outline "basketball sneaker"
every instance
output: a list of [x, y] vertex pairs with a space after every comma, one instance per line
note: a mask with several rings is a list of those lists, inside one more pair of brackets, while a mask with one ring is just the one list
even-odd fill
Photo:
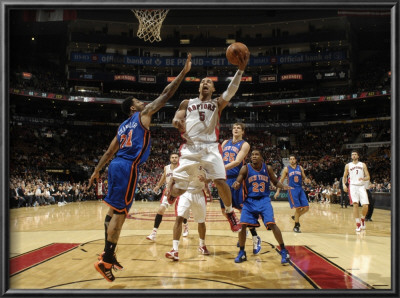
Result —
[[295, 223], [295, 225], [293, 229], [293, 231], [297, 233], [301, 233], [300, 228], [300, 223]]
[[155, 241], [156, 240], [156, 236], [157, 232], [154, 230], [153, 230], [150, 235], [147, 236], [146, 239], [151, 241]]
[[285, 265], [289, 263], [290, 256], [288, 251], [286, 250], [288, 249], [282, 249], [281, 252], [281, 264]]
[[241, 226], [236, 216], [234, 211], [232, 209], [232, 212], [228, 213], [226, 213], [228, 221], [229, 221], [231, 228], [232, 232], [240, 232], [241, 230]]
[[365, 220], [366, 219], [361, 218], [361, 229], [365, 230], [366, 229]]
[[[119, 270], [123, 270], [125, 268], [117, 261], [116, 256], [116, 254], [114, 253], [112, 261], [113, 269], [117, 271]], [[99, 261], [104, 259], [103, 258], [103, 257], [105, 253], [104, 251], [99, 255], [98, 259]]]
[[198, 250], [201, 254], [206, 255], [210, 255], [210, 254], [206, 246], [205, 245], [203, 246], [199, 246]]
[[174, 203], [177, 197], [175, 197], [171, 196], [171, 192], [174, 184], [175, 184], [175, 181], [173, 180], [170, 187], [167, 189], [166, 194], [165, 194], [167, 198], [167, 202], [171, 205]]
[[177, 261], [179, 260], [178, 251], [175, 251], [173, 248], [172, 250], [168, 252], [165, 254], [166, 258], [172, 259], [173, 261]]
[[184, 229], [182, 235], [183, 237], [187, 237], [189, 233], [188, 224], [184, 224]]
[[111, 282], [115, 280], [115, 278], [112, 272], [112, 265], [111, 263], [107, 263], [101, 260], [94, 264], [95, 268], [107, 281]]
[[361, 230], [361, 223], [357, 223], [356, 226], [356, 232], [360, 232]]
[[240, 250], [237, 257], [236, 257], [234, 261], [236, 262], [234, 263], [240, 263], [246, 261], [247, 261], [247, 259], [246, 252], [244, 250]]
[[293, 229], [293, 231], [297, 233], [301, 233], [300, 228], [299, 226], [295, 226]]
[[259, 236], [253, 236], [253, 254], [256, 255], [260, 252], [261, 248], [261, 240]]

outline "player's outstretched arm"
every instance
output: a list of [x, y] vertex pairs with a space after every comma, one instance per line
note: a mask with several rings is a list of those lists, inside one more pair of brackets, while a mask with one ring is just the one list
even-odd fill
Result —
[[302, 174], [302, 178], [306, 184], [310, 184], [311, 182], [312, 181], [308, 178], [307, 177], [305, 174], [304, 170], [302, 166], [300, 166], [301, 172]]
[[104, 153], [94, 171], [90, 179], [89, 178], [89, 182], [88, 189], [93, 184], [94, 180], [99, 178], [99, 174], [101, 170], [104, 166], [114, 155], [118, 150], [119, 148], [119, 144], [116, 135], [110, 144], [106, 152]]
[[148, 116], [149, 118], [166, 104], [167, 101], [173, 96], [186, 75], [191, 69], [191, 54], [189, 53], [184, 67], [177, 77], [169, 84], [165, 87], [163, 91], [157, 99], [147, 105], [142, 112], [142, 122], [144, 116]]
[[[283, 181], [284, 181], [286, 177], [288, 172], [287, 167], [285, 167], [282, 172], [281, 175], [280, 181], [279, 181], [283, 186]], [[277, 186], [276, 192], [274, 196], [274, 200], [275, 199], [279, 196], [280, 192], [280, 188]]]
[[[225, 165], [225, 170], [228, 170], [237, 166], [242, 163], [245, 158], [250, 150], [250, 146], [248, 142], [244, 142], [242, 146], [234, 161], [231, 162]], [[224, 147], [224, 142], [223, 145], [222, 147]]]
[[235, 94], [239, 87], [241, 80], [242, 75], [246, 67], [249, 60], [250, 54], [246, 53], [245, 57], [241, 56], [238, 57], [239, 61], [238, 68], [239, 68], [235, 74], [232, 80], [228, 86], [227, 90], [223, 92], [223, 94], [219, 97], [218, 102], [219, 110], [222, 111], [228, 104], [231, 99]]
[[164, 170], [162, 175], [159, 181], [155, 187], [153, 188], [153, 192], [158, 193], [159, 190], [161, 186], [165, 183], [166, 179], [166, 167], [164, 167]]
[[233, 188], [237, 190], [238, 190], [243, 181], [247, 175], [248, 173], [248, 169], [247, 165], [243, 165], [241, 169], [237, 178], [236, 179], [236, 180], [232, 185]]
[[272, 167], [268, 165], [267, 167], [269, 176], [271, 181], [277, 188], [287, 190], [293, 189], [292, 187], [283, 185], [282, 182], [281, 183], [282, 179], [281, 177], [281, 181], [279, 181], [274, 172]]

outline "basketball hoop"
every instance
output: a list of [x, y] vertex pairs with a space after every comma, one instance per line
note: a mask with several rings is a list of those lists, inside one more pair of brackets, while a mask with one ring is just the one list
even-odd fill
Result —
[[140, 9], [142, 10], [136, 9], [132, 9], [132, 11], [135, 15], [139, 22], [139, 27], [137, 32], [137, 36], [145, 41], [148, 41], [152, 43], [155, 41], [161, 41], [160, 32], [162, 24], [169, 10], [167, 9]]

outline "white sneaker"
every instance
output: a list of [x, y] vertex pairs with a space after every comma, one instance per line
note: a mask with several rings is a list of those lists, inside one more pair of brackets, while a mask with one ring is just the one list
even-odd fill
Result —
[[360, 232], [361, 230], [361, 225], [356, 227], [356, 232]]
[[153, 230], [150, 235], [145, 238], [149, 240], [151, 241], [155, 241], [156, 237], [156, 232]]
[[172, 259], [174, 261], [179, 261], [179, 255], [178, 251], [176, 251], [173, 249], [165, 254], [166, 258]]
[[259, 236], [254, 236], [252, 240], [253, 240], [253, 254], [256, 255], [260, 252], [261, 248], [261, 240]]
[[184, 229], [182, 235], [183, 237], [187, 237], [189, 233], [188, 224], [184, 224]]

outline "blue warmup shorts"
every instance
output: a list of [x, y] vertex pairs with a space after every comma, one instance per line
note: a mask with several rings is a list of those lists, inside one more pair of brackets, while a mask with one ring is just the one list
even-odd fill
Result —
[[[236, 181], [236, 178], [232, 178], [226, 180], [227, 183], [230, 188], [232, 196], [232, 206], [237, 209], [240, 210], [242, 209], [243, 203], [243, 193], [242, 184], [238, 190], [234, 190], [236, 189], [232, 188], [232, 184]], [[225, 209], [225, 206], [221, 198], [219, 198], [221, 208]]]
[[108, 191], [107, 195], [104, 200], [105, 203], [113, 209], [119, 212], [123, 212], [128, 213], [134, 200], [134, 196], [139, 175], [138, 166], [132, 161], [128, 160], [118, 157], [117, 157], [111, 161], [108, 170]]
[[309, 205], [306, 194], [305, 194], [304, 190], [300, 187], [296, 187], [296, 188], [288, 190], [288, 200], [291, 208], [300, 208], [309, 206]]
[[240, 223], [245, 224], [249, 226], [259, 227], [260, 225], [258, 221], [260, 214], [262, 219], [265, 226], [271, 223], [275, 224], [273, 208], [272, 207], [270, 198], [266, 196], [266, 197], [257, 198], [257, 199], [250, 198], [246, 198], [243, 204], [243, 207], [241, 211]]

